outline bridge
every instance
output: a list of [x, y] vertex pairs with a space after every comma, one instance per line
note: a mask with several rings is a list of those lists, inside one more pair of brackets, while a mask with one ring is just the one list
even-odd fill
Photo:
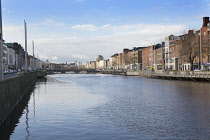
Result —
[[87, 73], [94, 73], [109, 74], [124, 74], [125, 72], [121, 70], [105, 70], [91, 69], [48, 69], [50, 70], [46, 70], [47, 74], [62, 73], [68, 73], [72, 72], [77, 73], [84, 73], [82, 72]]
[[79, 73], [83, 72], [92, 73], [100, 72], [95, 69], [49, 69], [45, 71], [48, 73], [46, 74], [60, 73], [65, 73], [70, 72]]

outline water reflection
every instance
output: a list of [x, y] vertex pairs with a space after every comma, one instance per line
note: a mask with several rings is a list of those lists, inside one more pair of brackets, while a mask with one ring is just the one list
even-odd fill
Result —
[[30, 136], [29, 125], [29, 116], [28, 118], [29, 113], [28, 104], [25, 109], [26, 111], [25, 115], [26, 117], [25, 124], [26, 122], [26, 129], [27, 135], [26, 136], [26, 140], [28, 140]]
[[38, 78], [37, 81], [39, 83], [46, 83], [48, 79], [45, 77], [41, 78]]
[[[33, 93], [35, 89], [35, 85], [34, 84], [31, 88], [22, 99], [21, 103], [19, 103], [12, 113], [9, 116], [5, 121], [0, 128], [0, 139], [4, 140], [8, 140], [10, 139], [10, 135], [15, 132], [15, 129], [18, 124], [19, 122], [20, 124], [20, 118], [25, 114], [25, 110], [30, 99], [31, 94]], [[26, 127], [26, 133], [28, 130], [28, 134], [29, 133], [27, 126]]]
[[79, 74], [56, 74], [48, 77], [47, 79], [41, 80], [36, 84], [36, 90], [32, 93], [30, 101], [25, 105], [24, 116], [21, 117], [14, 132], [11, 132], [11, 139], [77, 139], [83, 140], [101, 139], [99, 140], [116, 139], [124, 140], [131, 139], [209, 139], [210, 109], [210, 88], [209, 83], [185, 82], [153, 79], [149, 79], [138, 77], [128, 77], [98, 74], [98, 75], [89, 74], [85, 75]]
[[36, 103], [35, 96], [35, 92], [33, 92], [33, 114], [34, 112], [33, 117], [33, 118], [35, 122], [36, 110]]
[[[109, 90], [114, 94], [113, 100], [104, 105], [99, 106], [89, 110], [89, 113], [93, 114], [101, 119], [105, 121], [112, 121], [116, 126], [121, 127], [126, 127], [130, 131], [134, 133], [137, 132], [142, 135], [146, 138], [151, 139], [157, 138], [162, 139], [178, 139], [182, 138], [193, 139], [205, 139], [209, 138], [209, 118], [205, 118], [210, 114], [209, 105], [209, 100], [210, 90], [209, 83], [181, 82], [175, 81], [153, 80], [145, 79], [147, 84], [135, 86], [137, 84], [126, 86], [126, 84], [123, 87], [122, 85], [120, 94], [115, 95], [119, 89], [109, 88]], [[131, 82], [130, 80], [124, 83], [130, 83], [134, 80], [133, 78]], [[139, 80], [138, 83], [142, 83]]]

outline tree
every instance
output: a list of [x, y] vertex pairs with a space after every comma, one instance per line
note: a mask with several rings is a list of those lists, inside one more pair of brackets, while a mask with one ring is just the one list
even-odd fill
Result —
[[113, 54], [115, 55], [111, 56], [112, 60], [112, 64], [114, 71], [117, 66], [118, 66], [117, 59], [118, 54]]
[[128, 65], [130, 70], [131, 69], [130, 66], [132, 63], [132, 52], [130, 51], [128, 51], [124, 53], [124, 63], [127, 69], [128, 69]]
[[190, 70], [193, 71], [193, 67], [194, 61], [196, 57], [199, 57], [200, 53], [199, 44], [200, 40], [199, 42], [199, 36], [196, 32], [195, 30], [190, 30], [187, 32], [189, 33], [182, 36], [180, 36], [180, 37], [182, 41], [182, 45], [181, 49], [180, 54], [181, 57], [185, 59], [184, 60], [185, 62], [189, 62], [190, 64]]

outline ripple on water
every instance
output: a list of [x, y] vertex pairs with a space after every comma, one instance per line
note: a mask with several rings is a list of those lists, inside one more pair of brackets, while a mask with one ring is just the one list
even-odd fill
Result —
[[107, 75], [100, 74], [96, 75], [92, 74], [57, 74], [51, 75], [47, 78], [47, 82], [41, 82], [37, 83], [35, 91], [28, 104], [28, 111], [25, 110], [18, 123], [14, 133], [11, 135], [11, 139], [25, 139], [27, 135], [31, 139], [70, 139], [90, 140], [95, 139], [99, 140], [116, 139], [124, 140], [131, 139], [210, 139], [209, 129], [210, 119], [209, 121], [210, 112], [210, 88], [209, 83], [183, 82], [163, 80], [149, 79], [138, 77], [130, 77]]

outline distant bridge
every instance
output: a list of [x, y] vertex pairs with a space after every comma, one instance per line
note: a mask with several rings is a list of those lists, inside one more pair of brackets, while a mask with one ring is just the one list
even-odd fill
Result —
[[48, 69], [50, 70], [46, 70], [48, 74], [59, 73], [65, 73], [70, 72], [79, 73], [84, 72], [91, 73], [95, 73], [110, 74], [120, 74], [125, 73], [121, 70], [104, 70], [90, 69]]
[[90, 73], [94, 73], [99, 72], [95, 69], [48, 69], [50, 70], [46, 70], [48, 74], [57, 73], [62, 73], [73, 72], [77, 73], [84, 72]]

